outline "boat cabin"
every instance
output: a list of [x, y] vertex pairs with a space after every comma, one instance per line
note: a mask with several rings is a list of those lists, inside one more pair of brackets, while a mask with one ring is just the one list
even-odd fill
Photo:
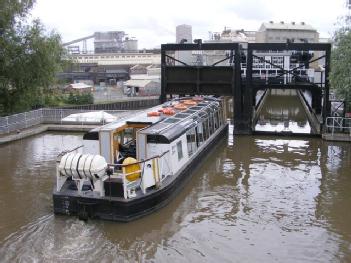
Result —
[[[103, 156], [111, 172], [107, 175], [94, 177], [90, 171], [90, 180], [93, 185], [93, 192], [97, 192], [101, 196], [120, 197], [126, 199], [135, 198], [152, 192], [169, 184], [190, 164], [192, 160], [207, 144], [211, 137], [215, 137], [226, 124], [225, 107], [222, 99], [211, 97], [194, 97], [174, 100], [128, 117], [95, 129], [85, 134], [83, 138], [84, 154]], [[71, 169], [79, 166], [79, 158], [77, 156], [77, 164], [71, 160]], [[85, 180], [78, 177], [74, 180]]]

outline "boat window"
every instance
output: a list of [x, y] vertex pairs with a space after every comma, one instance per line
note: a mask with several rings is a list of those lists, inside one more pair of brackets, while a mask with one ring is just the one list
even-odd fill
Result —
[[196, 133], [194, 128], [193, 128], [186, 133], [187, 141], [188, 155], [190, 156], [195, 152], [197, 148], [196, 141]]
[[201, 123], [200, 122], [196, 128], [197, 145], [199, 148], [200, 144], [201, 146], [204, 140], [203, 124]]
[[210, 113], [209, 122], [209, 133], [210, 135], [213, 134], [214, 130], [214, 117], [212, 112]]
[[179, 141], [177, 144], [178, 159], [179, 160], [181, 160], [183, 158], [182, 145], [182, 141]]
[[223, 123], [223, 109], [221, 108], [220, 107], [218, 112], [219, 120], [219, 125], [220, 127]]
[[185, 118], [189, 116], [190, 114], [179, 113], [174, 116], [176, 118]]
[[169, 142], [166, 137], [165, 137], [162, 135], [154, 134], [150, 134], [152, 135], [147, 135], [147, 143], [160, 144], [162, 144], [169, 143]]
[[203, 133], [204, 141], [206, 141], [209, 137], [209, 132], [208, 123], [208, 119], [205, 119], [202, 124], [203, 126]]
[[133, 128], [127, 128], [124, 130], [123, 143], [123, 144], [127, 144], [133, 140], [133, 136], [134, 130]]
[[197, 111], [202, 109], [203, 107], [198, 106], [194, 106], [189, 109], [194, 110], [196, 110]]
[[85, 135], [84, 133], [83, 140], [99, 140], [99, 133], [97, 131], [93, 131], [91, 132], [87, 132]]
[[183, 112], [186, 113], [192, 114], [196, 112], [196, 110], [189, 109]]
[[181, 119], [173, 118], [169, 118], [163, 121], [165, 123], [175, 123], [179, 121]]
[[122, 132], [118, 132], [120, 133], [116, 133], [114, 136], [114, 141], [119, 142], [117, 143], [121, 143], [123, 138], [123, 136]]
[[214, 116], [214, 126], [215, 132], [217, 130], [219, 126], [218, 123], [218, 111], [215, 111]]

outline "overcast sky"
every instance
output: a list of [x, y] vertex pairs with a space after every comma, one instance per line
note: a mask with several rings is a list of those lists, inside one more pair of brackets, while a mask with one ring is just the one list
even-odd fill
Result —
[[64, 42], [90, 35], [97, 31], [124, 31], [131, 37], [137, 37], [139, 44], [139, 48], [151, 48], [159, 46], [163, 43], [175, 42], [175, 27], [179, 24], [188, 24], [193, 26], [193, 38], [208, 39], [209, 31], [216, 32], [222, 31], [225, 26], [234, 29], [257, 30], [262, 22], [272, 21], [299, 22], [303, 21], [311, 25], [320, 32], [321, 37], [329, 37], [333, 31], [338, 17], [345, 11], [344, 4], [345, 0], [335, 0], [331, 1], [323, 0], [220, 0], [177, 0], [173, 1], [161, 0], [134, 0], [130, 1], [106, 0], [38, 0], [32, 12], [32, 16], [41, 20], [49, 30], [54, 29], [60, 33]]

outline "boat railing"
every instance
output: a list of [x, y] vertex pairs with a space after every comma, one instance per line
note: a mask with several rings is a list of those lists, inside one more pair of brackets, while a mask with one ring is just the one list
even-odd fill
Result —
[[327, 117], [326, 120], [326, 132], [331, 134], [334, 135], [334, 133], [341, 133], [345, 134], [349, 133], [351, 137], [351, 118], [337, 117]]
[[69, 153], [76, 151], [78, 151], [81, 147], [82, 149], [83, 145], [79, 145], [81, 146], [78, 146], [72, 149], [63, 151], [57, 155], [57, 161], [59, 162], [61, 157], [66, 154]]
[[[200, 112], [206, 111], [207, 108], [211, 108], [211, 106], [213, 103], [218, 101], [212, 101], [208, 104], [209, 105], [203, 106], [203, 108], [190, 114], [184, 118], [179, 118], [178, 121], [171, 123], [170, 123], [165, 127], [162, 128], [156, 131], [159, 133], [165, 131], [181, 121], [185, 121], [192, 118], [197, 115], [199, 115]], [[176, 117], [175, 119], [177, 119]]]
[[[117, 168], [123, 171], [117, 173], [118, 177], [122, 178], [124, 195], [125, 199], [136, 196], [136, 189], [140, 188], [145, 195], [147, 188], [152, 186], [159, 187], [162, 185], [162, 181], [165, 179], [168, 174], [166, 176], [162, 176], [162, 172], [164, 171], [164, 165], [168, 166], [168, 171], [171, 171], [167, 158], [165, 158], [166, 154], [170, 152], [168, 150], [159, 155], [156, 155], [152, 157], [129, 164], [108, 164], [108, 168]], [[135, 168], [135, 165], [139, 165], [139, 169], [126, 173], [123, 168], [134, 166]], [[128, 180], [129, 176], [135, 175], [136, 174], [140, 174], [140, 178], [137, 180]], [[150, 172], [145, 170], [145, 168], [149, 168]]]

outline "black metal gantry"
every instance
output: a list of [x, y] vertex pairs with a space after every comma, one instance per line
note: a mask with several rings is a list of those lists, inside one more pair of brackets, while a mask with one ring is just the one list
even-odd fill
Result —
[[[234, 132], [237, 134], [251, 134], [253, 130], [253, 126], [254, 100], [257, 90], [262, 89], [274, 88], [285, 89], [309, 89], [312, 93], [312, 107], [318, 113], [321, 109], [324, 121], [330, 111], [329, 94], [329, 78], [331, 45], [318, 43], [249, 43], [247, 50], [246, 61], [247, 65], [246, 70], [246, 80], [242, 82], [241, 67], [241, 52], [243, 51], [238, 43], [200, 43], [196, 44], [162, 44], [161, 49], [161, 102], [165, 102], [168, 95], [206, 95], [233, 96], [234, 112]], [[325, 59], [325, 82], [323, 86], [308, 82], [282, 83], [257, 83], [253, 77], [253, 57], [259, 58], [254, 51], [303, 51], [307, 52], [312, 51], [324, 51], [326, 54], [316, 59], [307, 61], [308, 64], [323, 58]], [[210, 65], [190, 65], [167, 54], [171, 52], [192, 51], [203, 51], [205, 50], [209, 51], [222, 50], [230, 51], [230, 55]], [[280, 68], [283, 72], [280, 76], [287, 74], [296, 75], [294, 72], [297, 68], [286, 70], [268, 61], [264, 61], [275, 67]], [[218, 64], [228, 59], [230, 62], [228, 66], [218, 66]], [[321, 108], [322, 96], [323, 94], [323, 107]]]
[[[312, 94], [312, 107], [317, 114], [323, 113], [322, 114], [323, 125], [330, 112], [329, 91], [329, 76], [330, 66], [331, 44], [327, 43], [253, 43], [248, 44], [247, 53], [247, 58], [246, 79], [243, 98], [245, 98], [243, 106], [246, 110], [243, 117], [244, 123], [240, 132], [248, 133], [252, 133], [253, 127], [253, 123], [251, 123], [253, 116], [253, 110], [255, 93], [260, 89], [270, 89], [274, 88], [283, 89], [310, 90]], [[296, 51], [302, 52], [319, 51], [326, 53], [318, 58], [310, 59], [304, 64], [308, 65], [321, 59], [325, 59], [324, 70], [324, 77], [325, 81], [320, 83], [313, 83], [308, 81], [308, 80], [296, 82], [282, 83], [277, 84], [271, 83], [269, 81], [263, 84], [255, 82], [253, 76], [253, 57], [260, 58], [253, 53], [255, 52]], [[298, 78], [298, 76], [293, 71], [301, 67], [297, 67], [292, 69], [286, 70], [268, 61], [273, 66], [281, 69], [284, 72], [278, 77], [290, 74]]]
[[[200, 43], [196, 44], [165, 44], [161, 45], [161, 103], [165, 102], [168, 95], [207, 95], [230, 96], [234, 97], [234, 119], [239, 118], [243, 115], [243, 111], [240, 58], [240, 45], [237, 43]], [[190, 51], [203, 51], [205, 50], [210, 51], [219, 50], [231, 52], [227, 57], [216, 62], [211, 65], [189, 65], [168, 55], [167, 52]], [[219, 66], [218, 64], [226, 60], [230, 61], [229, 66]], [[173, 65], [172, 61], [182, 65]]]

